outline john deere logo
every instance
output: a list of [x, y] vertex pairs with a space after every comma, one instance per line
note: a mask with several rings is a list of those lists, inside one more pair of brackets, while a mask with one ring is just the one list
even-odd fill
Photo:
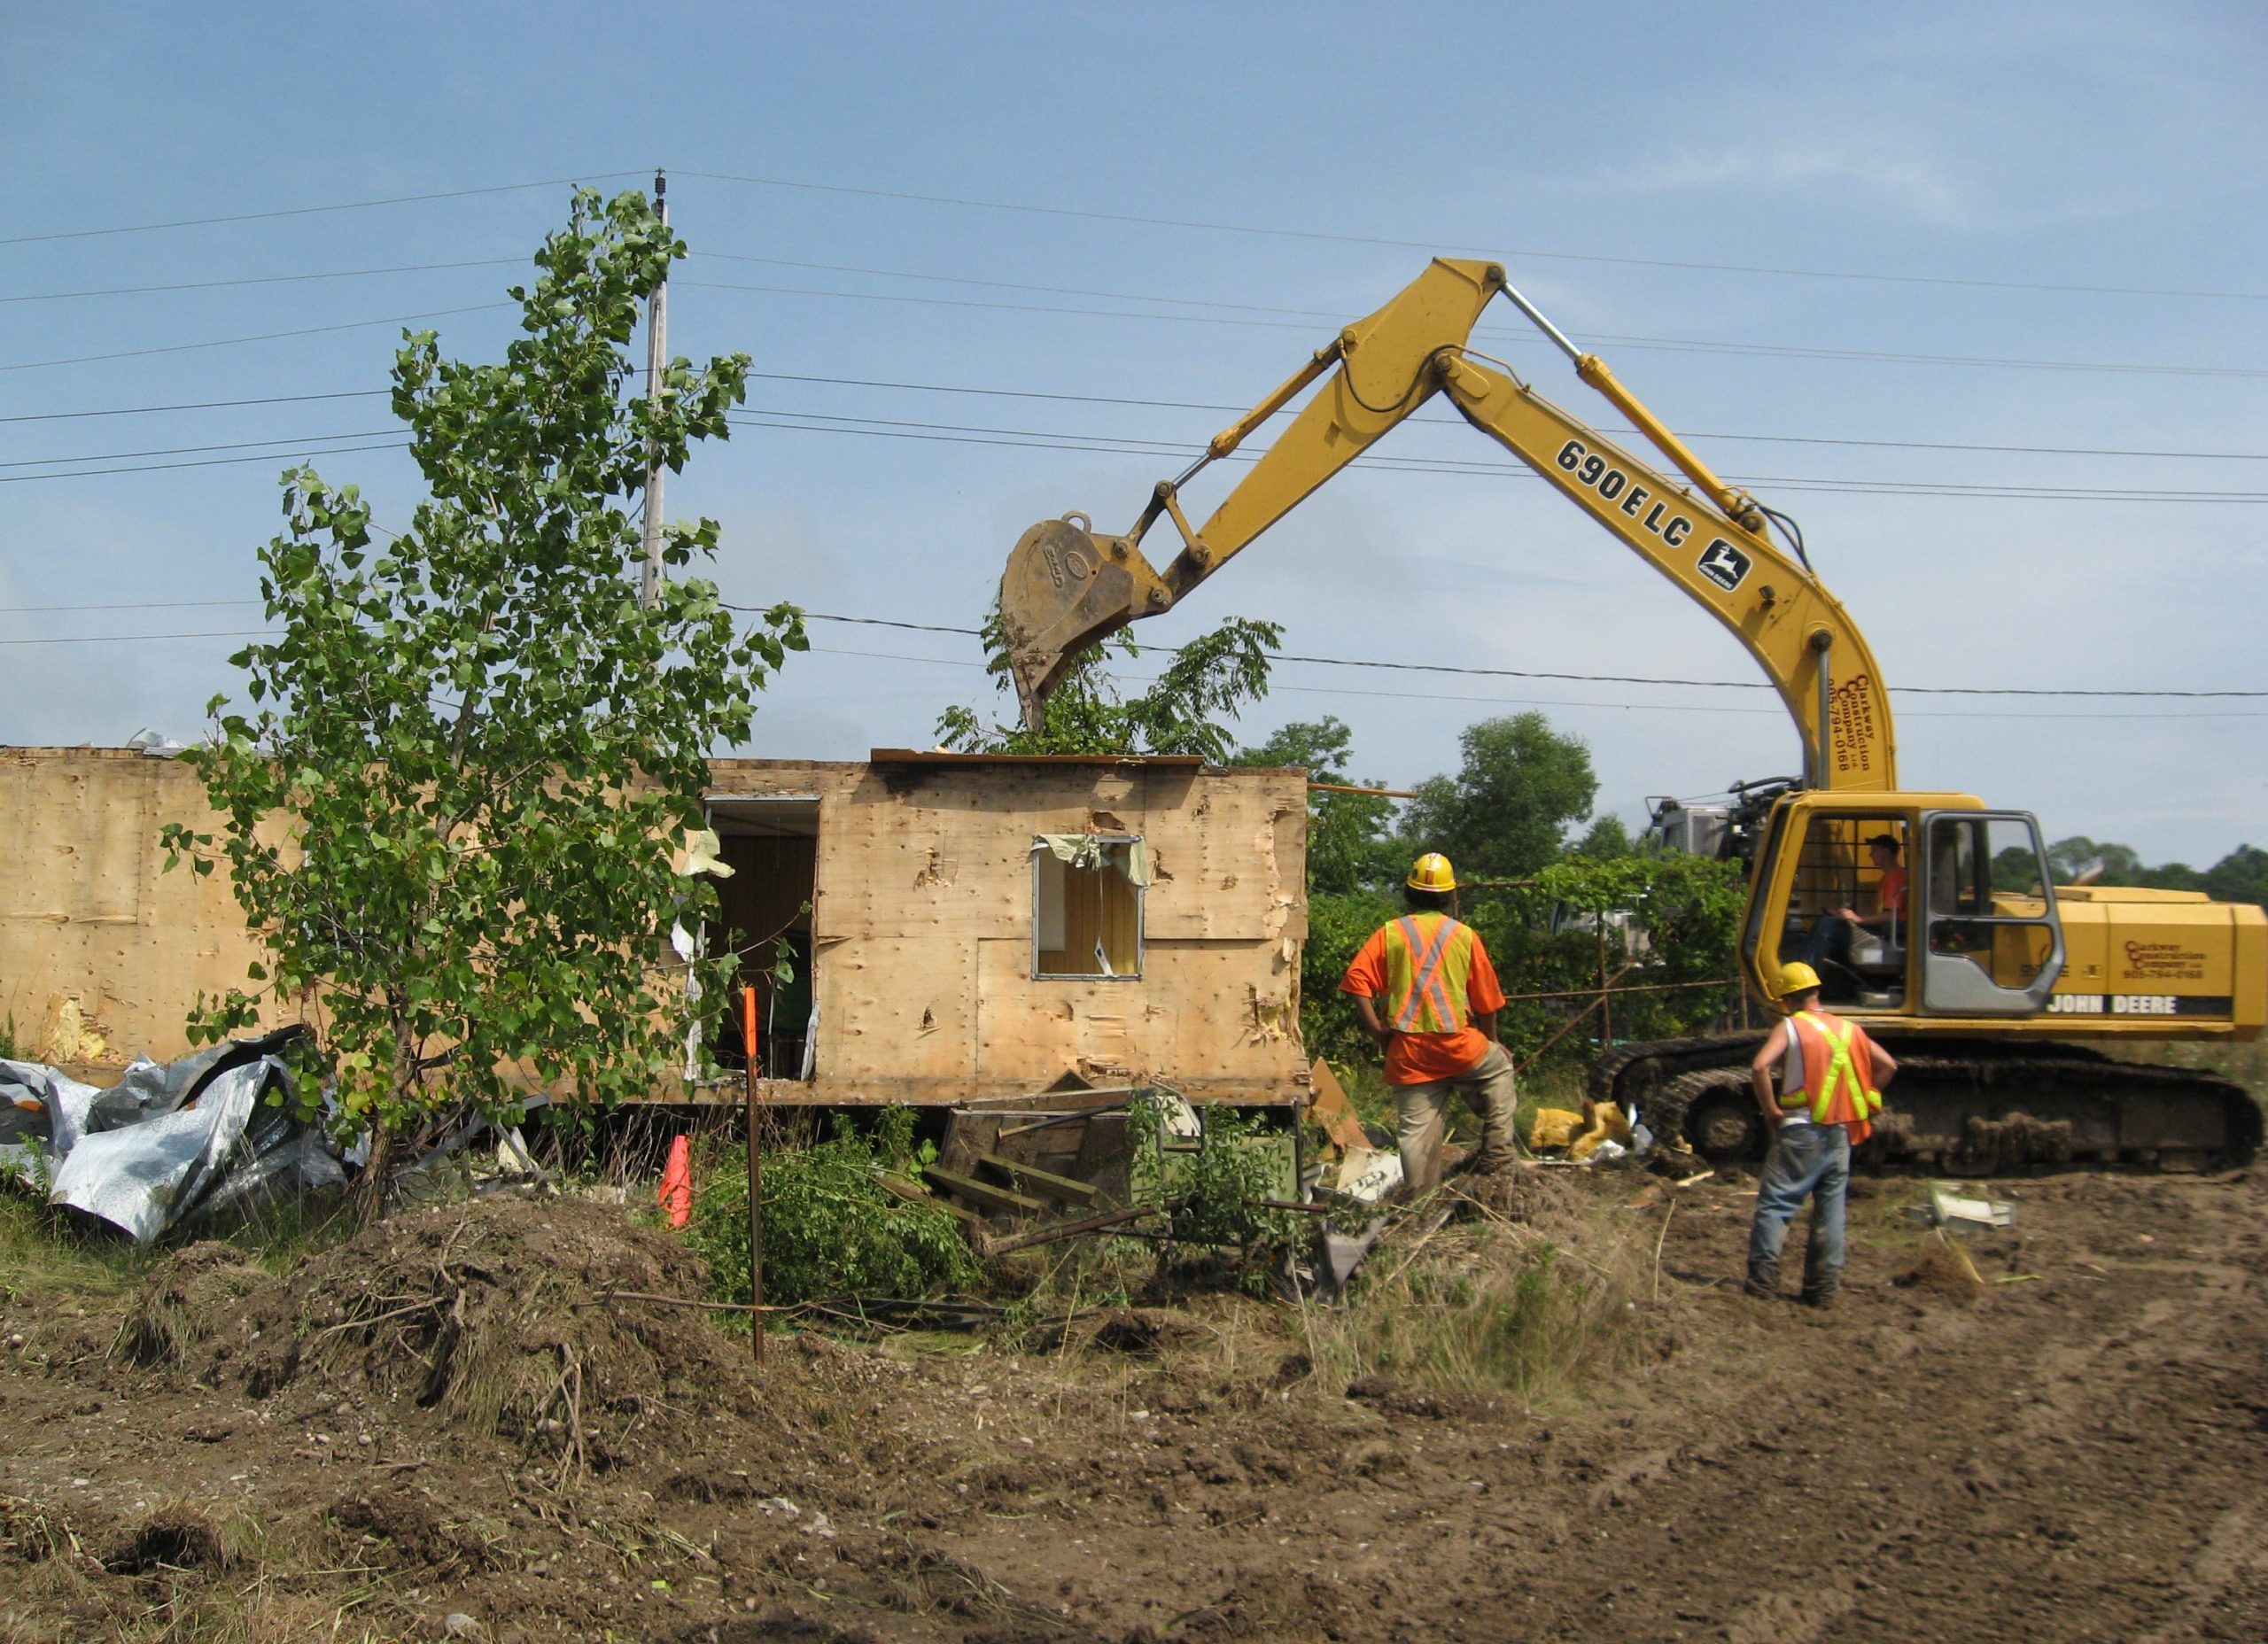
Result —
[[1702, 574], [1727, 591], [1736, 589], [1749, 572], [1752, 562], [1746, 554], [1724, 539], [1713, 539], [1699, 558], [1697, 568]]

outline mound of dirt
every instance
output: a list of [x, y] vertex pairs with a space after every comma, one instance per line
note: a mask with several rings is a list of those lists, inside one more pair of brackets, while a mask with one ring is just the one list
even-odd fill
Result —
[[[625, 1446], [663, 1444], [725, 1407], [744, 1415], [754, 1407], [742, 1358], [697, 1312], [606, 1299], [617, 1291], [689, 1299], [702, 1295], [703, 1266], [667, 1235], [634, 1226], [621, 1209], [573, 1198], [500, 1197], [401, 1213], [245, 1295], [229, 1326], [209, 1338], [192, 1368], [213, 1386], [234, 1384], [260, 1400], [311, 1383], [327, 1397], [431, 1412], [447, 1423], [524, 1443], [602, 1470], [630, 1458]], [[188, 1283], [235, 1283], [216, 1258], [203, 1258], [190, 1278], [167, 1273], [168, 1292]]]
[[1946, 1245], [1933, 1243], [1923, 1245], [1914, 1260], [1891, 1276], [1891, 1283], [1898, 1288], [1932, 1292], [1962, 1303], [1974, 1302], [1984, 1295], [1985, 1287], [1955, 1252]]
[[151, 1365], [181, 1361], [229, 1317], [237, 1303], [268, 1283], [268, 1276], [236, 1246], [209, 1241], [194, 1244], [161, 1260], [151, 1270], [122, 1332], [121, 1347], [136, 1361]]
[[1573, 1171], [1545, 1167], [1517, 1167], [1495, 1172], [1470, 1174], [1456, 1179], [1455, 1189], [1487, 1212], [1547, 1233], [1562, 1233], [1583, 1221], [1588, 1205], [1583, 1184], [1570, 1180]]

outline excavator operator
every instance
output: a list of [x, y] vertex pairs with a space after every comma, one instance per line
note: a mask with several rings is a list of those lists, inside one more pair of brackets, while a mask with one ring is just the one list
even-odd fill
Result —
[[1899, 842], [1894, 834], [1883, 832], [1866, 841], [1871, 862], [1878, 875], [1875, 911], [1866, 915], [1846, 905], [1821, 914], [1814, 924], [1798, 957], [1815, 969], [1825, 966], [1847, 973], [1853, 937], [1860, 931], [1879, 932], [1886, 943], [1897, 946], [1907, 922], [1907, 875], [1899, 860]]
[[1479, 1168], [1509, 1168], [1514, 1161], [1515, 1072], [1496, 1035], [1496, 1017], [1506, 1000], [1479, 933], [1455, 919], [1456, 882], [1451, 864], [1438, 851], [1419, 856], [1404, 883], [1405, 914], [1375, 930], [1358, 951], [1340, 984], [1340, 991], [1353, 996], [1363, 1027], [1386, 1050], [1386, 1079], [1397, 1097], [1396, 1136], [1408, 1192], [1416, 1197], [1439, 1184], [1449, 1102], [1452, 1092], [1462, 1094], [1484, 1121]]

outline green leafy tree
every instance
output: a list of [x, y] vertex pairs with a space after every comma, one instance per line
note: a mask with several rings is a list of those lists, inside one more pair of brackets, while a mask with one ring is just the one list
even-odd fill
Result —
[[1604, 862], [1636, 854], [1637, 847], [1627, 826], [1618, 816], [1609, 813], [1598, 817], [1581, 840], [1573, 848], [1572, 854], [1592, 861]]
[[[798, 614], [781, 605], [744, 634], [706, 579], [667, 581], [649, 609], [639, 603], [640, 523], [632, 511], [652, 451], [678, 470], [695, 439], [726, 437], [726, 411], [743, 399], [747, 356], [671, 363], [656, 392], [633, 398], [629, 346], [643, 301], [685, 249], [641, 195], [583, 192], [536, 256], [533, 284], [515, 289], [523, 332], [494, 365], [445, 360], [432, 331], [408, 334], [393, 372], [392, 401], [430, 493], [400, 536], [378, 531], [361, 494], [301, 467], [284, 475], [284, 531], [260, 552], [267, 616], [281, 633], [238, 652], [250, 710], [214, 699], [215, 734], [190, 756], [227, 828], [222, 842], [171, 826], [165, 843], [204, 873], [221, 860], [265, 955], [243, 988], [198, 1005], [191, 1035], [211, 1040], [312, 998], [319, 1012], [322, 1053], [347, 1113], [374, 1138], [360, 1194], [366, 1214], [383, 1208], [391, 1168], [404, 1148], [464, 1109], [504, 1113], [529, 1078], [601, 1102], [649, 1090], [677, 1065], [691, 1016], [703, 1028], [723, 1004], [728, 956], [694, 965], [695, 1001], [667, 941], [675, 923], [693, 929], [714, 904], [708, 883], [676, 872], [672, 856], [699, 822], [710, 749], [746, 736], [761, 683], [803, 640]], [[678, 569], [713, 555], [718, 528], [707, 519], [664, 531], [664, 561]]]
[[2202, 888], [2217, 900], [2235, 903], [2250, 903], [2268, 907], [2268, 851], [2247, 843], [2237, 848], [2204, 872]]
[[2057, 883], [2070, 883], [2083, 873], [2093, 872], [2093, 882], [2111, 886], [2134, 886], [2142, 883], [2146, 871], [2138, 854], [2129, 846], [2109, 841], [2098, 842], [2082, 834], [2053, 842], [2047, 850], [2050, 869]]
[[1581, 741], [1556, 733], [1541, 712], [1528, 712], [1473, 724], [1461, 735], [1462, 767], [1456, 777], [1436, 776], [1421, 784], [1406, 818], [1405, 840], [1414, 849], [1446, 851], [1462, 879], [1530, 877], [1561, 855], [1569, 827], [1589, 818], [1597, 787], [1588, 748]]
[[[944, 711], [935, 727], [943, 745], [959, 751], [1017, 754], [1111, 753], [1196, 756], [1216, 764], [1228, 762], [1234, 746], [1225, 722], [1266, 694], [1272, 655], [1281, 646], [1280, 624], [1234, 617], [1181, 648], [1146, 691], [1130, 697], [1121, 693], [1110, 670], [1115, 660], [1133, 661], [1145, 653], [1122, 632], [1082, 654], [1045, 704], [1044, 727], [1035, 733], [1018, 722], [988, 721], [975, 707], [956, 705]], [[989, 670], [1000, 694], [1012, 693], [1005, 634], [996, 606], [983, 627]]]
[[2039, 887], [2038, 858], [2029, 845], [2008, 847], [1994, 854], [1992, 864], [1992, 880], [1994, 889], [2020, 895], [2028, 894]]

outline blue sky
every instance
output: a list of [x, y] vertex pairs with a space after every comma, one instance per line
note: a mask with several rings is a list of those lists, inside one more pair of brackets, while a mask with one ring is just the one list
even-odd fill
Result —
[[[400, 316], [427, 314], [458, 355], [492, 357], [506, 334], [501, 292], [565, 206], [566, 185], [136, 234], [76, 232], [581, 176], [619, 188], [663, 164], [691, 259], [672, 291], [672, 351], [753, 354], [752, 419], [671, 487], [670, 513], [720, 519], [726, 597], [850, 615], [973, 625], [1022, 528], [1073, 508], [1120, 529], [1177, 455], [1093, 449], [1107, 438], [1197, 447], [1229, 414], [967, 391], [1244, 406], [1442, 250], [1487, 252], [1720, 468], [1802, 520], [1821, 573], [1861, 622], [1892, 686], [2258, 691], [2268, 531], [2268, 13], [2244, 4], [1877, 8], [1139, 5], [509, 7], [402, 4], [311, 8], [105, 6], [0, 11], [0, 89], [9, 203], [1, 239], [0, 453], [0, 740], [115, 744], [145, 724], [191, 737], [239, 640], [101, 636], [236, 633], [258, 617], [254, 592], [253, 548], [276, 528], [277, 469], [306, 453], [400, 518], [417, 492], [392, 438], [382, 393]], [[1718, 627], [1532, 478], [1355, 469], [1141, 638], [1170, 643], [1233, 613], [1282, 621], [1289, 651], [1492, 668], [1748, 679], [1753, 665]], [[1899, 698], [1902, 778], [2039, 811], [2050, 837], [2081, 832], [2201, 865], [2268, 832], [2268, 701], [1905, 696]], [[1759, 693], [1365, 673], [1286, 663], [1247, 734], [1332, 712], [1353, 725], [1361, 773], [1402, 784], [1451, 766], [1464, 724], [1534, 705], [1592, 747], [1607, 809], [1797, 767], [1791, 729]], [[944, 704], [989, 699], [973, 640], [824, 624], [765, 698], [751, 752], [854, 759], [874, 746], [927, 743]], [[1504, 310], [1487, 344], [1585, 416], [1618, 421]], [[1468, 430], [1399, 430], [1399, 454], [1493, 458]], [[59, 294], [405, 267], [417, 271], [111, 296]], [[193, 411], [109, 415], [133, 407], [361, 393]], [[1192, 490], [1208, 509], [1237, 470], [1216, 468]]]

